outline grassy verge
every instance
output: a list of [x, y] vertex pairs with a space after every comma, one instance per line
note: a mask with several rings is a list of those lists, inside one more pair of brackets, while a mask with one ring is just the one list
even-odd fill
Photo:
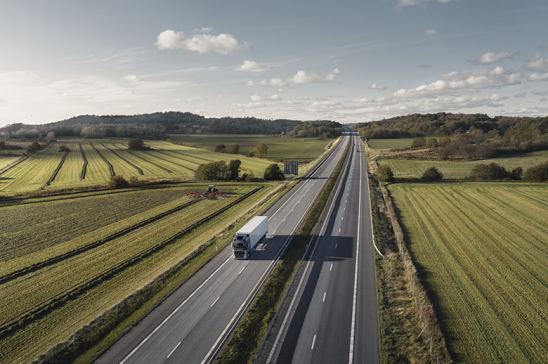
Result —
[[[256, 354], [259, 343], [263, 340], [270, 322], [277, 307], [283, 298], [284, 293], [289, 285], [308, 243], [312, 237], [313, 233], [338, 178], [341, 173], [346, 158], [342, 158], [337, 165], [331, 177], [324, 186], [318, 197], [295, 233], [287, 249], [275, 266], [264, 284], [235, 329], [232, 335], [215, 361], [222, 364], [251, 362]], [[349, 145], [344, 156], [348, 155]]]
[[[426, 292], [419, 279], [418, 274], [406, 245], [403, 231], [400, 225], [391, 199], [386, 187], [374, 177], [370, 177], [371, 201], [375, 238], [385, 258], [375, 257], [377, 286], [377, 297], [379, 312], [381, 354], [381, 363], [402, 362], [447, 362], [451, 360], [444, 337], [439, 326], [433, 307]], [[370, 172], [376, 170], [377, 164], [374, 157], [368, 163]]]

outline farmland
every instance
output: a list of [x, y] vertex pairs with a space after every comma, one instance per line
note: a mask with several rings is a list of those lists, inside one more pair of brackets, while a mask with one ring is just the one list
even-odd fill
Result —
[[[42, 190], [71, 189], [106, 185], [112, 176], [117, 175], [127, 178], [135, 177], [143, 181], [176, 180], [188, 180], [193, 178], [194, 172], [200, 164], [221, 160], [240, 159], [242, 163], [241, 170], [245, 173], [262, 176], [266, 167], [272, 162], [262, 159], [214, 152], [204, 149], [183, 146], [167, 142], [146, 142], [152, 149], [144, 151], [129, 151], [124, 141], [110, 140], [88, 140], [82, 141], [68, 140], [49, 144], [45, 149], [34, 154], [16, 166], [0, 174], [0, 195], [22, 194]], [[3, 157], [0, 161], [0, 168], [14, 159]], [[70, 151], [65, 153], [58, 150], [60, 145], [66, 145]]]
[[426, 169], [433, 166], [438, 168], [443, 174], [444, 178], [457, 179], [463, 178], [469, 175], [471, 170], [475, 165], [483, 163], [495, 163], [499, 164], [507, 169], [512, 169], [521, 166], [524, 170], [535, 165], [548, 160], [548, 151], [539, 151], [512, 157], [496, 158], [482, 160], [468, 161], [449, 161], [429, 160], [407, 159], [378, 159], [379, 164], [386, 164], [391, 168], [396, 178], [419, 178]]
[[548, 185], [519, 183], [463, 183], [459, 184], [396, 184], [390, 186], [391, 193], [401, 214], [401, 218], [409, 239], [410, 249], [423, 281], [430, 293], [453, 358], [460, 362], [545, 362], [548, 352], [545, 345], [548, 339], [546, 332], [548, 313], [546, 308], [548, 276], [546, 272], [548, 261], [548, 248], [546, 244], [548, 213]]
[[371, 148], [376, 149], [400, 149], [407, 148], [411, 147], [412, 141], [413, 143], [413, 138], [398, 138], [396, 139], [368, 139], [367, 143]]
[[213, 151], [218, 144], [226, 144], [224, 145], [237, 144], [240, 146], [240, 154], [245, 155], [253, 150], [256, 144], [262, 143], [267, 145], [269, 149], [266, 158], [276, 161], [291, 160], [297, 160], [301, 162], [308, 162], [318, 157], [325, 149], [328, 144], [332, 139], [309, 138], [296, 138], [275, 136], [259, 135], [226, 135], [222, 134], [214, 135], [200, 135], [176, 134], [170, 135], [170, 139], [175, 143], [207, 149]]
[[[3, 237], [15, 236], [28, 243], [21, 247], [10, 243], [3, 251], [2, 276], [19, 269], [33, 266], [38, 262], [51, 261], [46, 267], [34, 269], [0, 283], [0, 295], [4, 298], [0, 306], [0, 327], [4, 330], [11, 325], [13, 333], [0, 339], [2, 361], [13, 362], [30, 361], [56, 344], [65, 340], [78, 329], [185, 258], [271, 192], [274, 184], [226, 184], [218, 184], [223, 194], [217, 199], [195, 199], [186, 192], [205, 190], [206, 184], [184, 184], [163, 188], [151, 188], [146, 190], [106, 193], [84, 193], [79, 197], [30, 199], [24, 203], [0, 207], [1, 211], [16, 219], [17, 226], [3, 226], [0, 231]], [[37, 248], [31, 244], [33, 232], [37, 235]], [[208, 223], [188, 228], [208, 217]], [[37, 223], [25, 226], [29, 218]], [[63, 259], [51, 259], [65, 254]], [[104, 208], [107, 198], [109, 208]]]

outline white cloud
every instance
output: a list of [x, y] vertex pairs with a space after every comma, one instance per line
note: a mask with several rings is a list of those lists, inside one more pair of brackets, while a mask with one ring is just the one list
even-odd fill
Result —
[[480, 89], [505, 86], [517, 84], [522, 82], [522, 77], [520, 73], [510, 72], [506, 71], [503, 67], [498, 66], [492, 69], [479, 72], [452, 72], [447, 74], [441, 79], [409, 89], [399, 89], [393, 96], [418, 96], [423, 95], [438, 94], [442, 92], [449, 92], [464, 89]]
[[279, 78], [273, 78], [269, 80], [265, 79], [257, 82], [249, 81], [246, 83], [250, 86], [258, 85], [259, 86], [265, 86], [278, 88], [282, 88], [287, 86], [300, 85], [314, 83], [327, 82], [334, 81], [338, 76], [341, 72], [339, 68], [334, 68], [331, 72], [324, 76], [322, 76], [316, 73], [303, 70], [297, 71], [294, 76], [286, 80], [283, 80]]
[[534, 82], [539, 81], [543, 81], [548, 80], [548, 72], [544, 73], [538, 73], [534, 72], [536, 73], [531, 73], [528, 78], [529, 81], [533, 81]]
[[258, 62], [253, 60], [244, 60], [242, 64], [236, 68], [238, 71], [259, 72], [265, 71], [268, 67], [263, 63]]
[[527, 68], [533, 71], [544, 71], [548, 72], [548, 58], [545, 58], [538, 54], [529, 60], [527, 64]]
[[437, 30], [432, 28], [431, 29], [427, 29], [425, 32], [426, 35], [428, 35], [432, 36], [437, 34]]
[[262, 97], [258, 95], [253, 95], [250, 97], [251, 101], [256, 102], [258, 102], [262, 100]]
[[183, 32], [178, 32], [171, 30], [165, 30], [158, 35], [157, 41], [155, 44], [159, 50], [167, 50], [184, 49], [202, 54], [207, 53], [217, 53], [226, 55], [236, 50], [240, 47], [240, 43], [233, 35], [226, 33], [222, 33], [215, 35], [205, 33], [192, 35], [191, 37], [185, 38]]
[[280, 95], [276, 94], [271, 95], [269, 96], [269, 100], [277, 101], [282, 99], [281, 98]]
[[381, 91], [386, 90], [387, 88], [386, 86], [382, 86], [375, 83], [372, 83], [370, 87], [370, 88], [374, 90]]
[[125, 80], [129, 82], [136, 83], [134, 82], [139, 82], [140, 80], [138, 76], [133, 74], [129, 74], [125, 76], [124, 79]]
[[511, 54], [507, 52], [502, 51], [500, 52], [487, 52], [482, 54], [479, 59], [479, 62], [483, 64], [490, 64], [499, 62], [505, 59], [511, 58]]
[[240, 43], [233, 35], [226, 33], [222, 33], [217, 35], [205, 34], [198, 34], [184, 40], [185, 49], [203, 54], [206, 53], [217, 53], [226, 55], [236, 50], [240, 47]]
[[184, 34], [183, 32], [178, 32], [171, 30], [165, 30], [158, 35], [156, 45], [158, 49], [162, 50], [175, 49], [180, 49], [184, 46], [182, 41]]

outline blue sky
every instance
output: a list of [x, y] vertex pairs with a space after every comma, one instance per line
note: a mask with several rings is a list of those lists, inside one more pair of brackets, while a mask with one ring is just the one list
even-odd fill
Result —
[[269, 118], [332, 119], [344, 122], [364, 121], [417, 112], [483, 112], [493, 115], [548, 115], [548, 3], [544, 0], [509, 1], [474, 0], [262, 1], [146, 1], [2, 0], [0, 16], [0, 125], [16, 122], [43, 123], [81, 114], [130, 114], [171, 110], [195, 112], [209, 116], [256, 116]]

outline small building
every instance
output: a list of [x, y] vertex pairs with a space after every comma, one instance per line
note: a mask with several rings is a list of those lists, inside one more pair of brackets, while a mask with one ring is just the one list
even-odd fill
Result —
[[284, 174], [289, 175], [289, 174], [294, 175], [298, 175], [298, 170], [299, 162], [297, 161], [288, 161], [284, 162]]

